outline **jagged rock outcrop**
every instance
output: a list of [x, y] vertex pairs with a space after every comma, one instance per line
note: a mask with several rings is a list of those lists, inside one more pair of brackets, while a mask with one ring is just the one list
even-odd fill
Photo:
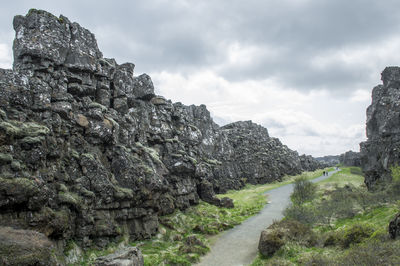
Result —
[[338, 155], [327, 155], [329, 156], [318, 157], [314, 158], [318, 161], [326, 165], [326, 167], [334, 166], [340, 163], [340, 159], [339, 161], [340, 156]]
[[361, 166], [361, 156], [359, 152], [348, 151], [340, 155], [339, 159], [341, 164], [345, 166]]
[[[120, 65], [113, 59], [103, 58], [93, 34], [76, 23], [72, 23], [64, 16], [56, 17], [44, 11], [32, 10], [25, 16], [16, 16], [14, 20], [16, 35], [14, 43], [14, 63], [13, 70], [0, 69], [0, 225], [39, 231], [51, 240], [64, 243], [71, 238], [84, 248], [91, 245], [103, 246], [118, 237], [128, 233], [132, 240], [147, 238], [156, 233], [158, 226], [158, 217], [197, 203], [201, 199], [213, 201], [214, 191], [219, 193], [231, 189], [240, 189], [246, 182], [261, 183], [277, 180], [286, 174], [295, 174], [305, 170], [313, 170], [316, 166], [311, 157], [300, 157], [274, 138], [270, 138], [266, 129], [249, 121], [235, 123], [221, 127], [214, 123], [206, 106], [186, 106], [180, 103], [175, 103], [155, 94], [151, 78], [147, 75], [134, 76], [134, 65], [130, 63]], [[233, 203], [226, 199], [216, 203], [229, 207]]]
[[365, 183], [369, 188], [378, 180], [391, 180], [390, 167], [399, 164], [400, 160], [400, 123], [399, 119], [400, 115], [400, 67], [387, 67], [382, 73], [381, 77], [383, 84], [375, 87], [372, 92], [372, 102], [367, 111], [367, 121], [366, 125], [367, 141], [360, 144], [361, 150], [361, 163], [363, 171], [365, 175]]

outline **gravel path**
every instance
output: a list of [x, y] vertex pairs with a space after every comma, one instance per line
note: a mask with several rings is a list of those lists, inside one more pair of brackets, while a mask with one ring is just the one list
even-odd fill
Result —
[[[225, 232], [220, 236], [212, 246], [210, 252], [203, 257], [197, 265], [206, 266], [231, 266], [248, 265], [256, 258], [258, 251], [258, 244], [261, 231], [270, 225], [275, 220], [283, 218], [282, 212], [287, 207], [290, 202], [290, 195], [293, 189], [293, 184], [290, 184], [271, 190], [266, 193], [268, 196], [268, 204], [264, 207], [260, 213], [248, 219], [241, 224], [232, 229]], [[313, 180], [314, 183], [325, 179], [340, 170], [330, 171], [328, 176], [321, 176]]]

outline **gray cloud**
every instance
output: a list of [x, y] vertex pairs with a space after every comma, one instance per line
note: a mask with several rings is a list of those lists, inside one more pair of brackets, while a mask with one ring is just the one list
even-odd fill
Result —
[[[223, 77], [229, 80], [263, 79], [273, 77], [280, 79], [289, 86], [295, 86], [300, 89], [307, 90], [325, 87], [348, 90], [349, 86], [362, 78], [366, 79], [370, 70], [362, 65], [351, 71], [338, 63], [324, 69], [315, 69], [309, 62], [316, 55], [321, 55], [347, 47], [363, 44], [367, 45], [397, 34], [400, 27], [400, 6], [393, 0], [376, 1], [372, 0], [361, 0], [349, 1], [341, 0], [295, 1], [291, 0], [277, 1], [183, 1], [160, 1], [66, 1], [62, 2], [46, 1], [35, 1], [36, 8], [44, 8], [56, 14], [61, 13], [95, 32], [105, 56], [115, 57], [121, 62], [132, 61], [140, 72], [152, 72], [166, 70], [185, 73], [201, 68], [209, 68], [222, 64], [218, 71]], [[252, 64], [240, 65], [229, 64], [224, 56], [228, 45], [237, 42], [244, 46], [254, 46], [274, 54], [273, 58], [262, 53], [251, 58]], [[25, 14], [31, 5], [32, 1], [21, 1], [5, 6], [0, 11], [2, 25], [11, 25], [12, 14]]]

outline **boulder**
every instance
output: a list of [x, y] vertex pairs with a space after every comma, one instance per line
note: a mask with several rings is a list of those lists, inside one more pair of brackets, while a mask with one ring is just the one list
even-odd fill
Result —
[[282, 231], [271, 229], [267, 229], [262, 231], [260, 236], [258, 248], [259, 252], [264, 256], [269, 257], [271, 256], [281, 248], [284, 244], [284, 235]]
[[51, 241], [44, 235], [38, 232], [30, 230], [20, 230], [9, 227], [4, 227], [0, 226], [0, 264], [3, 265], [54, 265], [59, 265], [56, 259], [56, 250]]
[[400, 236], [400, 213], [398, 214], [397, 214], [395, 218], [390, 221], [388, 229], [390, 238], [395, 239], [399, 236]]
[[94, 264], [96, 266], [142, 266], [144, 265], [144, 261], [143, 256], [141, 252], [138, 248], [134, 247], [129, 247], [121, 249], [114, 253], [109, 255], [97, 258]]

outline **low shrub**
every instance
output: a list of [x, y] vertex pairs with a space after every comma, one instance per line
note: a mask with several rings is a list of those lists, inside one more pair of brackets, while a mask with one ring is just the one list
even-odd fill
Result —
[[355, 224], [348, 228], [344, 229], [342, 233], [340, 235], [340, 239], [341, 237], [340, 243], [343, 248], [347, 248], [351, 246], [351, 245], [358, 244], [362, 242], [366, 239], [370, 237], [374, 232], [374, 230], [371, 226], [364, 224]]
[[316, 245], [317, 241], [316, 234], [312, 231], [310, 227], [298, 221], [290, 219], [285, 219], [278, 222], [274, 222], [269, 228], [282, 231], [283, 233], [283, 238], [287, 241], [291, 241], [296, 242], [302, 245], [309, 247]]
[[296, 181], [295, 180], [293, 193], [291, 195], [291, 199], [294, 204], [298, 204], [299, 205], [311, 200], [315, 198], [316, 192], [316, 185], [304, 177], [300, 177]]
[[400, 265], [400, 257], [398, 252], [400, 249], [400, 241], [390, 241], [382, 242], [378, 240], [373, 240], [360, 245], [354, 246], [336, 263], [339, 265], [347, 266], [354, 265], [375, 266], [378, 265]]
[[317, 221], [317, 217], [314, 208], [310, 206], [298, 205], [290, 205], [289, 207], [284, 210], [284, 216], [289, 219], [298, 221], [299, 222], [307, 225], [311, 225], [315, 223]]

